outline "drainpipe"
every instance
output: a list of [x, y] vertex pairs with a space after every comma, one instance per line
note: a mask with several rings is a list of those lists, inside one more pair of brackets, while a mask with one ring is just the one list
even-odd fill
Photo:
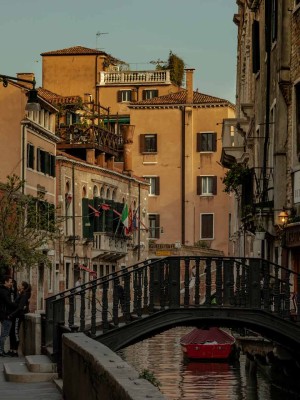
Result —
[[[73, 236], [75, 237], [75, 167], [73, 162], [72, 167], [72, 190], [73, 194], [72, 203], [72, 220]], [[75, 255], [75, 249], [76, 251], [75, 244], [75, 239], [73, 241], [73, 255]]]
[[181, 240], [183, 246], [185, 243], [185, 108], [183, 105], [182, 110], [182, 122], [181, 143]]
[[[25, 128], [26, 128], [24, 124], [22, 126], [22, 162], [21, 167], [22, 169], [21, 174], [21, 178], [24, 183], [25, 179]], [[22, 194], [26, 193], [25, 192], [25, 186], [23, 183], [22, 188]]]

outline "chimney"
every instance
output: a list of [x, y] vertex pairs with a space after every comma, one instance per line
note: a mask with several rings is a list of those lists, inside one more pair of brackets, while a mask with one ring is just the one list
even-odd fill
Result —
[[101, 167], [105, 167], [106, 166], [105, 159], [105, 153], [101, 153], [97, 155], [97, 165]]
[[[23, 79], [34, 82], [35, 81], [35, 77], [34, 73], [17, 73], [17, 78], [22, 79]], [[32, 84], [24, 82], [20, 82], [21, 85], [25, 87], [31, 89], [33, 88]]]
[[132, 168], [132, 150], [133, 138], [134, 130], [135, 126], [133, 125], [125, 124], [120, 127], [123, 138], [124, 148], [124, 163], [123, 172], [126, 173], [131, 176], [133, 171]]
[[185, 69], [186, 73], [186, 84], [187, 96], [186, 101], [188, 104], [192, 104], [193, 102], [193, 73], [195, 69], [191, 68], [187, 69]]
[[86, 149], [86, 161], [91, 164], [95, 164], [95, 149]]
[[111, 170], [114, 170], [114, 159], [115, 157], [113, 156], [111, 157], [107, 160], [107, 168]]

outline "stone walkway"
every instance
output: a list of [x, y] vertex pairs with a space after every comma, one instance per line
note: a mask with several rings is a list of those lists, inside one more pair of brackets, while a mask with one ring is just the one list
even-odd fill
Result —
[[0, 398], [4, 400], [61, 400], [63, 399], [62, 395], [57, 388], [54, 383], [50, 382], [34, 383], [23, 383], [7, 382], [4, 375], [3, 368], [3, 363], [13, 363], [18, 362], [22, 363], [26, 361], [24, 357], [13, 358], [9, 357], [0, 357]]

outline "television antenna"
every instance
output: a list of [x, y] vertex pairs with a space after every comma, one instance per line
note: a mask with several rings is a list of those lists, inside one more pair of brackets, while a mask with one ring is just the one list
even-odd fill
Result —
[[167, 61], [163, 61], [159, 59], [155, 60], [153, 60], [148, 63], [156, 65], [156, 68], [161, 67], [161, 64], [167, 64]]
[[98, 31], [96, 34], [96, 49], [99, 50], [98, 45], [98, 39], [99, 39], [101, 35], [110, 34], [106, 32], [102, 32]]

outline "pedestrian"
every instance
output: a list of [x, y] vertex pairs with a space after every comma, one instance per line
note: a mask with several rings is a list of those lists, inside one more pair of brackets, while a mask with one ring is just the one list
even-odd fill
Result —
[[3, 277], [3, 282], [0, 286], [0, 320], [1, 324], [0, 341], [0, 357], [6, 357], [10, 355], [5, 352], [5, 344], [6, 340], [9, 335], [12, 326], [12, 322], [9, 316], [16, 308], [16, 304], [12, 301], [11, 296], [11, 290], [13, 283], [13, 279], [7, 275]]
[[29, 313], [29, 300], [31, 296], [31, 286], [27, 281], [22, 281], [22, 282], [18, 289], [18, 294], [15, 301], [17, 308], [9, 316], [9, 318], [12, 322], [12, 326], [10, 332], [10, 348], [9, 355], [12, 357], [18, 357], [18, 349], [20, 341], [19, 333], [21, 325], [25, 319], [25, 314]]

